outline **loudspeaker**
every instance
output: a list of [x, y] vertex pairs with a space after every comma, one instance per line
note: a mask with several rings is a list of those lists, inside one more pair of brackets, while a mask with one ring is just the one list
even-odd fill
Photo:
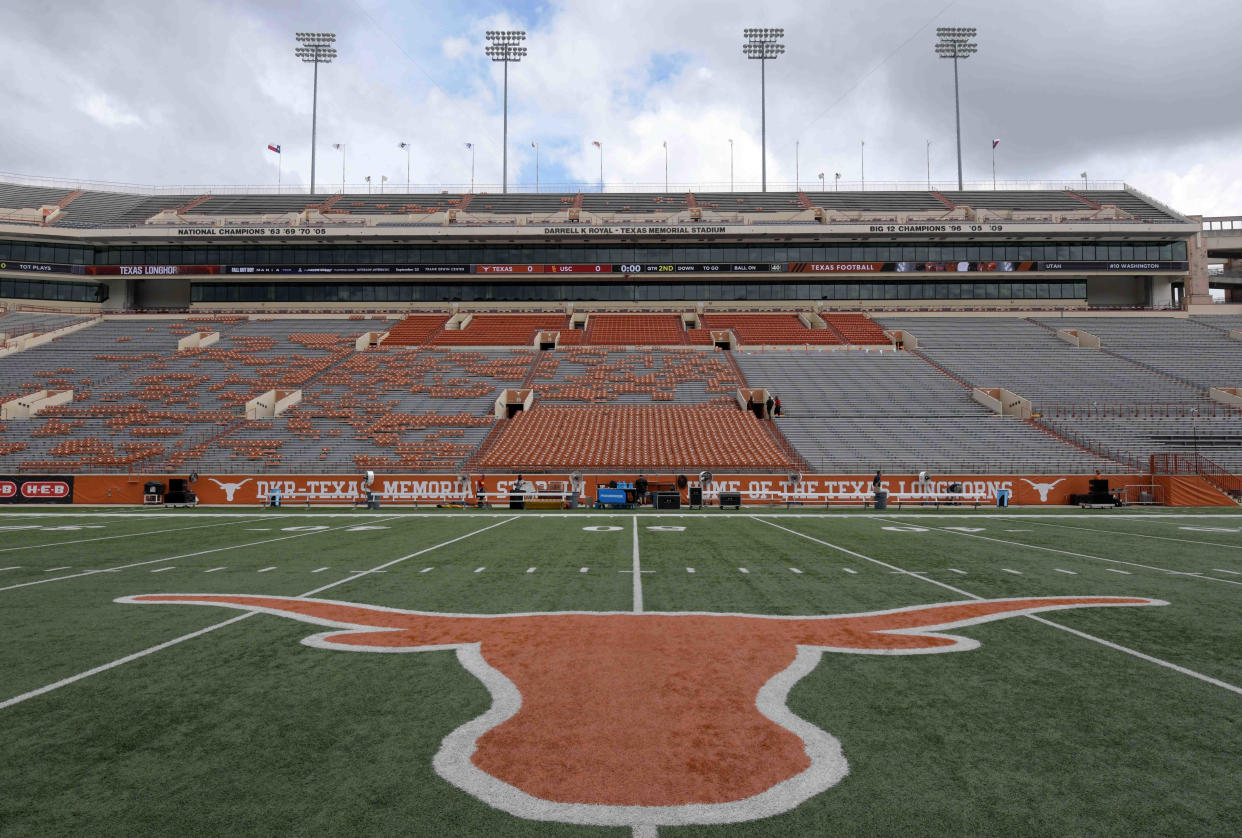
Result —
[[1091, 479], [1089, 482], [1089, 493], [1093, 495], [1109, 495], [1109, 481], [1106, 479]]
[[512, 510], [521, 510], [525, 509], [525, 500], [523, 495], [510, 495], [509, 502], [509, 508]]
[[703, 506], [703, 489], [700, 487], [691, 487], [689, 490], [689, 506]]
[[681, 496], [679, 492], [658, 492], [654, 494], [654, 504], [656, 509], [680, 509], [681, 501]]
[[188, 490], [188, 480], [181, 478], [170, 478], [168, 489], [169, 494], [180, 492], [184, 492]]
[[719, 492], [719, 499], [721, 509], [729, 508], [740, 509], [741, 505], [741, 492]]

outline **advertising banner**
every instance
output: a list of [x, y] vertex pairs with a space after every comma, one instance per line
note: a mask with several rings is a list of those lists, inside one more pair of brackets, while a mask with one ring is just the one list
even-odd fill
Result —
[[68, 504], [73, 502], [75, 477], [71, 476], [0, 476], [0, 503], [17, 504], [42, 503], [51, 503]]
[[[947, 495], [956, 483], [965, 499], [979, 498], [982, 505], [994, 504], [999, 490], [1009, 490], [1012, 505], [1037, 506], [1067, 504], [1071, 495], [1088, 494], [1091, 475], [987, 475], [947, 474], [920, 481], [916, 475], [883, 475], [881, 486], [890, 492], [890, 503], [920, 503], [919, 496]], [[244, 475], [202, 475], [192, 487], [202, 505], [258, 506], [276, 489], [285, 505], [354, 505], [365, 498], [360, 474], [333, 475], [242, 474]], [[805, 474], [791, 490], [787, 474], [717, 474], [703, 495], [707, 504], [715, 503], [721, 492], [741, 492], [745, 504], [786, 504], [787, 496], [807, 507], [847, 505], [872, 499], [872, 475]], [[371, 488], [386, 505], [474, 504], [478, 480], [495, 504], [512, 490], [518, 474], [470, 475], [464, 483], [455, 474], [377, 474]], [[1, 478], [0, 494], [6, 502], [70, 502], [57, 485], [69, 488], [74, 502], [81, 504], [141, 504], [143, 483], [149, 480], [167, 481], [168, 476], [79, 475], [75, 478]], [[613, 481], [633, 483], [638, 472], [584, 475], [579, 505], [593, 504], [599, 488]], [[554, 493], [564, 491], [571, 479], [568, 473], [523, 475], [528, 491]], [[1167, 499], [1171, 505], [1202, 504], [1225, 497], [1218, 492], [1189, 492], [1189, 483], [1178, 496]], [[645, 472], [650, 489], [677, 490], [678, 473]], [[1113, 489], [1151, 482], [1145, 476], [1131, 475], [1105, 475]], [[687, 473], [682, 503], [688, 502], [688, 489], [699, 485], [699, 473]], [[32, 498], [12, 499], [21, 493], [17, 481], [30, 482]], [[1187, 478], [1197, 486], [1204, 481]]]

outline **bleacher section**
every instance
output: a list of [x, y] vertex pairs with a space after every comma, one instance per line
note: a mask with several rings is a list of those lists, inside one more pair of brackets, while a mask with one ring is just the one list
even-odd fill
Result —
[[597, 314], [589, 317], [583, 343], [590, 345], [625, 345], [636, 346], [684, 344], [688, 342], [680, 317], [676, 315], [646, 314]]
[[[1071, 346], [1057, 338], [1055, 333], [1031, 321], [1014, 317], [957, 318], [951, 317], [882, 317], [877, 319], [882, 328], [906, 330], [919, 340], [919, 353], [974, 387], [1005, 387], [1031, 400], [1037, 408], [1044, 403], [1116, 403], [1134, 401], [1172, 401], [1199, 398], [1197, 390], [1186, 384], [1165, 378], [1126, 360], [1099, 351]], [[1066, 318], [1063, 327], [1070, 327], [1078, 318]]]
[[532, 382], [541, 403], [568, 402], [638, 404], [662, 401], [685, 404], [712, 402], [737, 405], [733, 395], [742, 383], [734, 370], [719, 354], [695, 350], [650, 350], [638, 353], [590, 347], [545, 354], [539, 359]]
[[524, 470], [573, 468], [635, 470], [762, 469], [784, 470], [794, 466], [762, 428], [755, 415], [732, 408], [690, 405], [590, 407], [539, 405], [507, 421], [496, 441], [479, 460], [479, 467]]
[[[110, 317], [0, 361], [0, 395], [6, 401], [38, 390], [74, 390], [73, 403], [44, 410], [32, 419], [0, 421], [0, 474], [134, 471], [170, 473], [356, 473], [361, 469], [448, 473], [466, 469], [808, 469], [830, 473], [913, 472], [1021, 474], [1142, 471], [1150, 454], [1199, 452], [1229, 470], [1242, 471], [1242, 410], [1206, 398], [1206, 386], [1238, 386], [1242, 344], [1226, 337], [1233, 320], [1168, 317], [886, 317], [875, 323], [860, 315], [825, 315], [831, 329], [807, 329], [794, 313], [708, 313], [701, 314], [704, 328], [685, 332], [678, 314], [589, 314], [587, 333], [570, 329], [568, 314], [477, 313], [465, 330], [443, 330], [449, 314], [414, 315], [395, 325], [378, 316], [298, 317]], [[724, 325], [765, 347], [803, 332], [829, 332], [862, 342], [877, 341], [883, 328], [905, 330], [920, 341], [916, 351], [834, 349], [832, 344], [729, 353], [682, 343]], [[971, 399], [971, 387], [1003, 387], [1033, 401], [1031, 420], [998, 417]], [[275, 418], [246, 420], [246, 402], [271, 390], [301, 390], [302, 401]], [[738, 405], [738, 387], [764, 388], [782, 400], [783, 417], [761, 422]], [[504, 389], [532, 389], [533, 406], [496, 426], [495, 405]], [[78, 320], [76, 316], [15, 312], [0, 316], [0, 323], [42, 329]], [[532, 346], [535, 331], [550, 328], [587, 340], [548, 352]], [[1077, 328], [1101, 337], [1104, 349], [1075, 348], [1054, 336], [1056, 328]], [[178, 341], [197, 332], [220, 333], [218, 342], [177, 352]], [[358, 352], [357, 336], [390, 328], [396, 338]]]
[[571, 331], [568, 317], [562, 314], [545, 315], [511, 314], [477, 314], [472, 317], [464, 329], [445, 329], [430, 340], [433, 346], [532, 346], [537, 332], [544, 330], [557, 330], [566, 333]]
[[966, 470], [972, 473], [1057, 473], [1091, 471], [1116, 465], [1083, 452], [1022, 421], [996, 416], [972, 400], [968, 390], [918, 357], [905, 353], [862, 353], [830, 352], [797, 355], [738, 353], [737, 361], [751, 387], [762, 387], [781, 399], [783, 415], [775, 424], [813, 470], [835, 473], [905, 472]]
[[1070, 328], [1081, 329], [1101, 339], [1102, 350], [1184, 382], [1205, 392], [1211, 387], [1242, 387], [1242, 342], [1229, 339], [1226, 333], [1213, 330], [1194, 320], [1168, 317], [1133, 319], [1097, 317], [1076, 317], [1068, 320], [1049, 318], [1031, 318], [1051, 328]]
[[0, 312], [0, 334], [7, 338], [12, 338], [29, 334], [41, 334], [57, 330], [90, 319], [86, 316], [28, 312]]
[[[646, 217], [677, 214], [693, 207], [727, 217], [779, 212], [791, 215], [817, 206], [851, 215], [875, 213], [878, 219], [911, 212], [944, 213], [951, 204], [985, 210], [1043, 212], [1090, 211], [1094, 206], [1113, 205], [1142, 222], [1184, 222], [1184, 218], [1131, 190], [993, 190], [937, 193], [926, 191], [841, 191], [660, 193], [656, 192], [514, 193], [505, 194], [409, 193], [398, 184], [387, 184], [383, 191], [324, 196], [219, 194], [149, 195], [86, 189], [66, 206], [57, 224], [71, 226], [126, 226], [140, 224], [162, 210], [189, 206], [185, 217], [204, 221], [213, 216], [239, 216], [301, 212], [310, 207], [322, 207], [325, 212], [346, 215], [375, 215], [384, 226], [404, 221], [391, 216], [459, 210], [459, 222], [487, 223], [487, 215], [537, 214], [550, 215], [579, 205], [584, 212], [607, 216], [631, 214]], [[0, 209], [34, 208], [57, 203], [75, 191], [71, 188], [0, 184]], [[403, 223], [419, 223], [419, 219], [406, 219]]]
[[701, 315], [702, 328], [689, 331], [688, 336], [689, 343], [710, 345], [712, 330], [733, 330], [740, 345], [839, 345], [845, 343], [838, 331], [828, 328], [810, 329], [794, 313], [774, 314], [718, 313]]

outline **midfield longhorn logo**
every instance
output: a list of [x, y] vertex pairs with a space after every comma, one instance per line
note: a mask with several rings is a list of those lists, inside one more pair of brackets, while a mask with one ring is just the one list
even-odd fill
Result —
[[566, 613], [483, 615], [427, 613], [317, 599], [217, 594], [155, 594], [121, 598], [117, 602], [213, 605], [286, 617], [334, 629], [302, 639], [307, 646], [350, 651], [393, 652], [455, 650], [460, 663], [486, 686], [493, 698], [491, 709], [447, 735], [432, 763], [444, 780], [519, 818], [651, 829], [663, 825], [728, 823], [769, 817], [790, 809], [839, 782], [850, 771], [838, 739], [793, 714], [785, 704], [790, 688], [815, 668], [824, 652], [897, 655], [973, 650], [979, 642], [943, 632], [1013, 616], [1077, 607], [1164, 605], [1163, 601], [1132, 597], [1050, 597], [954, 602], [851, 615], [788, 617], [702, 613]]

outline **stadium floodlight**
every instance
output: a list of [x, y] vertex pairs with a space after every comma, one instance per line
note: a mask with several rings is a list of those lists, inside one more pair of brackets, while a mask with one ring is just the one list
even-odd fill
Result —
[[520, 43], [527, 37], [525, 31], [517, 30], [489, 30], [484, 34], [489, 43], [485, 48], [485, 54], [495, 62], [500, 62], [504, 65], [503, 123], [502, 146], [502, 193], [507, 193], [507, 89], [508, 63], [520, 61], [527, 53], [527, 48]]
[[759, 60], [761, 65], [761, 163], [762, 191], [766, 192], [766, 61], [775, 59], [785, 52], [785, 45], [779, 41], [784, 37], [784, 28], [745, 28], [743, 34], [746, 42], [743, 46], [743, 52], [748, 59]]
[[315, 194], [315, 153], [317, 110], [317, 77], [319, 64], [329, 63], [338, 56], [334, 44], [336, 37], [335, 33], [296, 32], [295, 37], [299, 45], [295, 50], [295, 55], [305, 63], [312, 63], [314, 67], [313, 84], [311, 163], [310, 194]]
[[977, 30], [973, 27], [938, 27], [936, 31], [938, 40], [935, 46], [935, 52], [941, 58], [954, 60], [954, 81], [959, 192], [963, 190], [960, 118], [960, 102], [958, 78], [958, 59], [964, 60], [977, 52], [978, 43], [974, 41]]

